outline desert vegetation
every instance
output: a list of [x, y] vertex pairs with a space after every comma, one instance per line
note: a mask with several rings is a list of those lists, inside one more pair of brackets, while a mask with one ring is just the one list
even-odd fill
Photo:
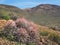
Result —
[[0, 45], [60, 45], [60, 6], [49, 4], [42, 4], [32, 8], [24, 9], [20, 9], [14, 6], [12, 6], [0, 4]]
[[40, 45], [40, 37], [37, 25], [32, 22], [30, 22], [23, 18], [20, 18], [15, 21], [11, 20], [9, 20], [7, 21], [5, 26], [2, 32], [1, 31], [1, 36], [4, 37], [5, 37], [11, 41], [15, 41], [14, 40], [20, 43], [22, 42], [23, 43], [27, 45], [31, 43], [32, 44]]
[[[2, 15], [3, 17], [2, 19], [4, 18], [4, 19], [7, 18], [7, 20], [10, 19], [10, 18], [14, 20], [15, 20], [20, 17], [23, 16], [26, 18], [40, 25], [47, 26], [55, 30], [57, 30], [59, 31], [60, 30], [60, 6], [54, 5], [53, 4], [42, 4], [32, 8], [28, 8], [28, 9], [23, 9], [24, 10], [18, 8], [19, 7], [11, 6], [11, 5], [9, 6], [9, 5], [3, 5], [3, 4], [0, 4], [0, 15], [2, 14], [4, 14]], [[0, 17], [1, 17], [1, 16]]]
[[[23, 16], [22, 18], [18, 18], [17, 20], [1, 20], [0, 22], [1, 22], [1, 24], [4, 24], [4, 25], [1, 25], [3, 29], [1, 29], [1, 31], [0, 31], [0, 38], [1, 38], [1, 40], [0, 41], [1, 41], [1, 43], [0, 44], [3, 45], [3, 43], [6, 43], [6, 45], [59, 45], [60, 44], [60, 32], [57, 31], [54, 31], [54, 30], [44, 26], [40, 26], [41, 25], [35, 24], [34, 22], [31, 22], [32, 21], [26, 20]], [[6, 41], [8, 42], [6, 43]], [[2, 23], [3, 22], [3, 23]], [[2, 41], [1, 40], [2, 40]], [[5, 41], [5, 42], [4, 42]], [[2, 42], [3, 42], [3, 43]], [[8, 44], [7, 44], [8, 43]]]
[[10, 18], [10, 17], [7, 13], [7, 11], [3, 10], [1, 10], [0, 13], [0, 19], [2, 19], [9, 20]]
[[60, 44], [60, 32], [58, 31], [54, 31], [53, 29], [49, 29], [49, 28], [44, 26], [40, 26], [40, 35], [41, 35], [46, 38], [47, 36], [48, 39], [53, 41], [59, 44]]

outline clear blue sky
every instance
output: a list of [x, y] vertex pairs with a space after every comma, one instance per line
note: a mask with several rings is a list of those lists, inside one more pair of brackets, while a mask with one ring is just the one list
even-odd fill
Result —
[[18, 6], [16, 7], [23, 8], [29, 8], [34, 7], [40, 4], [51, 4], [60, 5], [60, 0], [0, 0], [0, 4], [4, 4]]

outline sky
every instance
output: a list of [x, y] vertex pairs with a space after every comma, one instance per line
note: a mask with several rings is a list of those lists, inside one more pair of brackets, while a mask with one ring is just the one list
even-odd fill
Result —
[[22, 8], [31, 8], [41, 4], [49, 4], [60, 5], [60, 0], [0, 0], [0, 4], [4, 4], [11, 5], [24, 9]]

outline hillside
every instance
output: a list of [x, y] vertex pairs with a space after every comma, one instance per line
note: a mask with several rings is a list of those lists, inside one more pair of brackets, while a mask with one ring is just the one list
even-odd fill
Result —
[[[15, 19], [19, 17], [23, 17], [22, 16], [40, 25], [48, 26], [49, 27], [56, 30], [60, 30], [60, 6], [49, 4], [42, 4], [32, 8], [25, 9], [21, 9], [14, 6], [4, 5], [5, 4], [0, 4], [0, 15], [9, 15], [12, 19]], [[0, 17], [1, 19], [1, 16]]]
[[14, 6], [8, 5], [0, 4], [0, 18], [2, 18], [1, 15], [7, 15], [11, 17], [12, 19], [16, 18], [15, 19], [22, 16], [26, 16], [28, 14], [26, 12], [21, 9]]
[[[13, 20], [0, 20], [0, 24], [3, 24], [3, 25], [0, 25], [1, 26], [3, 27], [3, 29], [1, 29], [1, 27], [0, 27], [0, 45], [3, 45], [6, 44], [6, 45], [60, 45], [60, 32], [59, 31], [54, 31], [54, 30], [48, 28], [49, 27], [41, 26], [41, 25], [38, 25], [34, 23], [35, 23], [25, 19], [25, 18], [18, 18], [17, 20], [13, 21]], [[3, 23], [2, 23], [3, 22]], [[4, 25], [4, 26], [3, 25]]]
[[50, 27], [58, 29], [57, 28], [60, 30], [60, 6], [49, 4], [42, 4], [40, 5], [39, 5], [30, 9], [26, 9], [26, 10], [30, 15], [30, 19], [41, 25], [44, 25]]

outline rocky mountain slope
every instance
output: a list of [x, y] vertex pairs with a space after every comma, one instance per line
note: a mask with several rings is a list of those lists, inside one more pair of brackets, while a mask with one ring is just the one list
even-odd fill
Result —
[[[49, 4], [42, 4], [35, 7], [28, 9], [30, 8], [26, 9], [21, 9], [14, 6], [12, 6], [0, 4], [0, 15], [8, 15], [13, 19], [16, 19], [18, 17], [22, 17], [22, 16], [32, 21], [33, 21], [38, 24], [50, 27], [51, 28], [57, 30], [55, 29], [60, 30], [60, 6]], [[0, 17], [1, 19], [1, 16]]]
[[34, 21], [39, 24], [47, 26], [54, 28], [58, 29], [57, 28], [59, 29], [60, 27], [60, 6], [48, 4], [42, 4], [40, 5], [39, 5], [30, 9], [26, 9], [26, 10], [30, 15], [30, 19]]

